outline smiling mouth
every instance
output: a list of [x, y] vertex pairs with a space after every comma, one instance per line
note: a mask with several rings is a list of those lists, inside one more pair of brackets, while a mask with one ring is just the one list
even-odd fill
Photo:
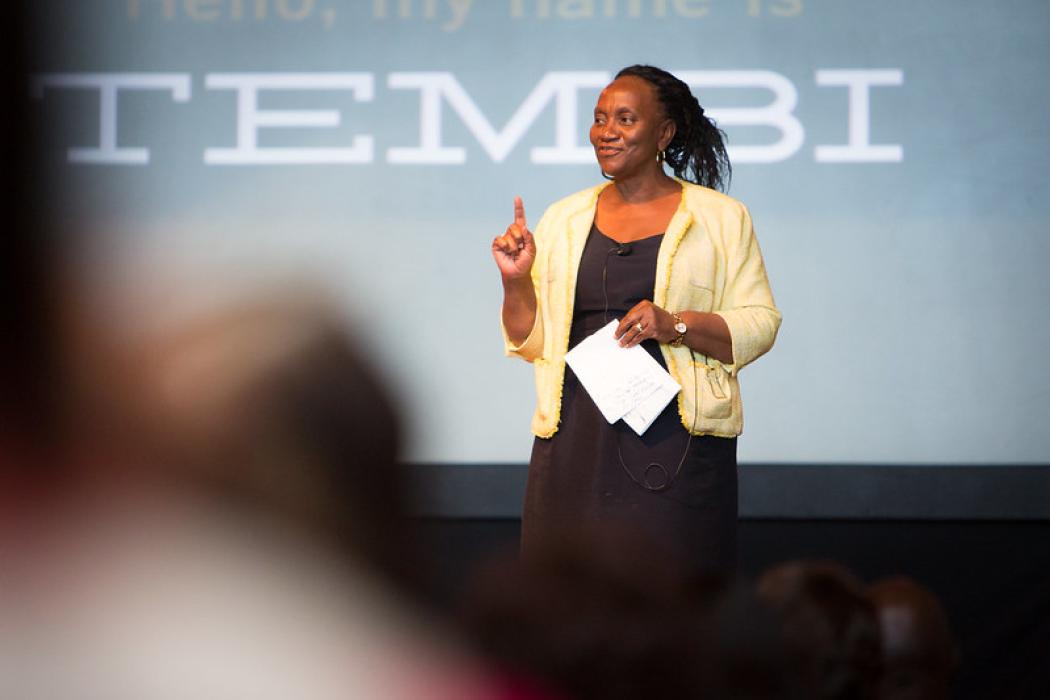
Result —
[[596, 150], [599, 155], [608, 156], [614, 155], [619, 153], [623, 150], [619, 148], [607, 147], [600, 147]]

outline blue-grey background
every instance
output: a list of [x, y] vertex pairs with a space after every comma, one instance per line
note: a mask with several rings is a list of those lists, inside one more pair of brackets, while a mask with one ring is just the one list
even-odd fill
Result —
[[[420, 127], [420, 93], [386, 86], [390, 72], [451, 72], [494, 126], [501, 129], [536, 84], [551, 71], [611, 71], [639, 61], [679, 70], [769, 70], [794, 84], [805, 143], [786, 161], [737, 164], [730, 193], [750, 206], [784, 324], [775, 349], [742, 374], [746, 419], [740, 459], [768, 463], [1049, 463], [1050, 349], [1046, 167], [1050, 5], [1043, 0], [892, 2], [781, 0], [473, 1], [456, 27], [447, 1], [350, 0], [53, 0], [41, 4], [38, 72], [174, 72], [191, 76], [192, 99], [178, 104], [165, 92], [124, 92], [119, 101], [120, 144], [151, 149], [149, 166], [69, 164], [65, 149], [98, 143], [98, 95], [83, 91], [48, 91], [37, 106], [48, 135], [45, 161], [62, 189], [57, 215], [81, 239], [84, 268], [116, 289], [114, 303], [140, 315], [170, 306], [204, 304], [259, 281], [304, 279], [330, 290], [346, 311], [353, 334], [370, 349], [400, 392], [410, 423], [409, 460], [434, 463], [522, 463], [528, 456], [533, 395], [531, 367], [503, 357], [497, 323], [501, 289], [488, 245], [510, 223], [512, 196], [521, 195], [533, 225], [550, 202], [601, 180], [595, 165], [535, 165], [529, 149], [553, 144], [554, 110], [550, 104], [504, 161], [495, 163], [446, 103], [443, 108], [442, 143], [467, 149], [463, 165], [394, 165], [385, 161], [387, 148], [417, 145]], [[335, 91], [272, 91], [259, 98], [263, 109], [339, 109], [343, 123], [332, 129], [263, 129], [261, 145], [345, 146], [356, 133], [375, 138], [374, 162], [354, 165], [206, 166], [204, 149], [233, 145], [237, 133], [234, 92], [204, 87], [210, 72], [333, 72], [373, 73], [376, 97], [367, 103]], [[816, 85], [817, 70], [900, 69], [902, 85], [871, 88], [871, 142], [903, 147], [900, 163], [817, 163], [814, 148], [847, 142], [847, 90]], [[698, 93], [707, 108], [766, 104], [767, 91], [711, 89]], [[775, 141], [775, 130], [726, 128], [732, 145]], [[597, 90], [580, 90], [579, 141], [583, 142]], [[681, 8], [708, 8], [703, 18], [679, 17]]]

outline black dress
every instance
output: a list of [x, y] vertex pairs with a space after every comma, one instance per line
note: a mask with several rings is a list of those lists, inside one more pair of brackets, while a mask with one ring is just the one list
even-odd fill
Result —
[[[677, 402], [673, 400], [641, 437], [621, 420], [611, 425], [603, 417], [570, 368], [566, 366], [559, 429], [551, 439], [535, 438], [530, 462], [523, 514], [522, 547], [523, 557], [559, 542], [580, 525], [600, 528], [604, 524], [626, 527], [651, 540], [655, 548], [673, 554], [689, 571], [733, 567], [736, 555], [737, 498], [736, 439], [702, 436], [690, 439], [678, 415]], [[619, 244], [592, 226], [579, 266], [569, 348], [616, 318], [620, 318], [637, 303], [653, 296], [657, 255], [663, 234], [632, 242], [629, 255], [617, 255], [613, 252]], [[649, 339], [641, 344], [662, 366], [666, 366], [657, 342]], [[653, 491], [644, 487], [664, 485], [682, 462], [682, 468], [666, 489]], [[683, 375], [683, 383], [694, 379]]]

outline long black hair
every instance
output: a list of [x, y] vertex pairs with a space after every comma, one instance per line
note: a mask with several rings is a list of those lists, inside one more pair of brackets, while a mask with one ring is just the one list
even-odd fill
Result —
[[666, 116], [676, 124], [675, 134], [664, 153], [664, 160], [679, 178], [721, 191], [728, 190], [731, 178], [731, 166], [725, 146], [725, 135], [710, 118], [706, 117], [703, 109], [687, 84], [666, 71], [650, 65], [633, 65], [618, 71], [616, 78], [631, 76], [641, 78], [653, 86]]

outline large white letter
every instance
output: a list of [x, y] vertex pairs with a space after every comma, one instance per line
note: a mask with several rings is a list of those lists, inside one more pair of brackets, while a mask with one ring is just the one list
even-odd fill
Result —
[[388, 77], [388, 86], [393, 89], [420, 88], [420, 147], [396, 147], [387, 149], [387, 161], [397, 164], [463, 164], [466, 159], [465, 150], [461, 148], [443, 147], [441, 143], [441, 124], [442, 118], [441, 95], [450, 84], [459, 85], [450, 73], [421, 72], [411, 73], [391, 73]]
[[206, 75], [206, 86], [211, 89], [233, 89], [237, 91], [237, 143], [235, 148], [210, 148], [205, 150], [204, 160], [206, 164], [229, 165], [366, 163], [373, 160], [373, 140], [371, 136], [355, 135], [349, 148], [258, 148], [258, 129], [265, 127], [337, 127], [340, 123], [340, 113], [333, 110], [292, 111], [288, 110], [259, 110], [258, 105], [258, 91], [266, 89], [293, 90], [351, 90], [356, 101], [365, 102], [372, 100], [374, 95], [374, 81], [371, 73], [219, 73]]
[[555, 106], [555, 145], [551, 147], [538, 147], [531, 149], [531, 161], [538, 164], [593, 164], [595, 156], [591, 146], [579, 146], [577, 139], [581, 131], [579, 123], [577, 93], [580, 88], [603, 88], [612, 78], [607, 72], [557, 72], [547, 74], [536, 91], [549, 80], [551, 90], [556, 91]]
[[767, 105], [755, 108], [713, 108], [704, 111], [724, 129], [732, 125], [749, 126], [772, 126], [781, 132], [781, 139], [773, 144], [758, 146], [728, 146], [728, 154], [734, 163], [746, 163], [774, 162], [784, 160], [798, 151], [804, 141], [804, 129], [793, 112], [797, 104], [798, 95], [794, 84], [782, 75], [769, 71], [681, 71], [674, 74], [691, 86], [699, 88], [764, 88], [774, 93], [774, 100]]
[[546, 74], [526, 98], [501, 131], [495, 129], [451, 73], [443, 72], [390, 73], [387, 84], [394, 89], [420, 89], [420, 146], [390, 148], [387, 153], [388, 162], [400, 164], [463, 164], [466, 159], [466, 150], [460, 147], [442, 146], [442, 97], [446, 100], [495, 163], [503, 161], [552, 99], [556, 101], [556, 138], [554, 148], [534, 148], [530, 156], [535, 163], [572, 163], [587, 162], [591, 157], [591, 149], [577, 147], [576, 135], [578, 131], [576, 90], [583, 87], [603, 87], [608, 80], [607, 72], [554, 72]]
[[190, 99], [191, 85], [189, 75], [162, 73], [87, 73], [79, 74], [58, 73], [36, 76], [32, 81], [31, 90], [34, 97], [42, 98], [46, 88], [94, 89], [99, 91], [100, 113], [100, 127], [99, 146], [95, 148], [69, 148], [68, 161], [76, 163], [105, 164], [149, 164], [149, 150], [144, 148], [120, 148], [117, 143], [117, 99], [119, 90], [168, 90], [175, 102], [186, 102]]
[[817, 145], [815, 149], [815, 157], [818, 162], [900, 162], [903, 158], [903, 148], [899, 145], [871, 145], [870, 140], [870, 107], [869, 88], [873, 85], [897, 86], [903, 84], [903, 72], [898, 69], [880, 70], [818, 70], [816, 74], [816, 84], [825, 86], [842, 85], [848, 86], [849, 93], [848, 124], [848, 143], [844, 146]]

